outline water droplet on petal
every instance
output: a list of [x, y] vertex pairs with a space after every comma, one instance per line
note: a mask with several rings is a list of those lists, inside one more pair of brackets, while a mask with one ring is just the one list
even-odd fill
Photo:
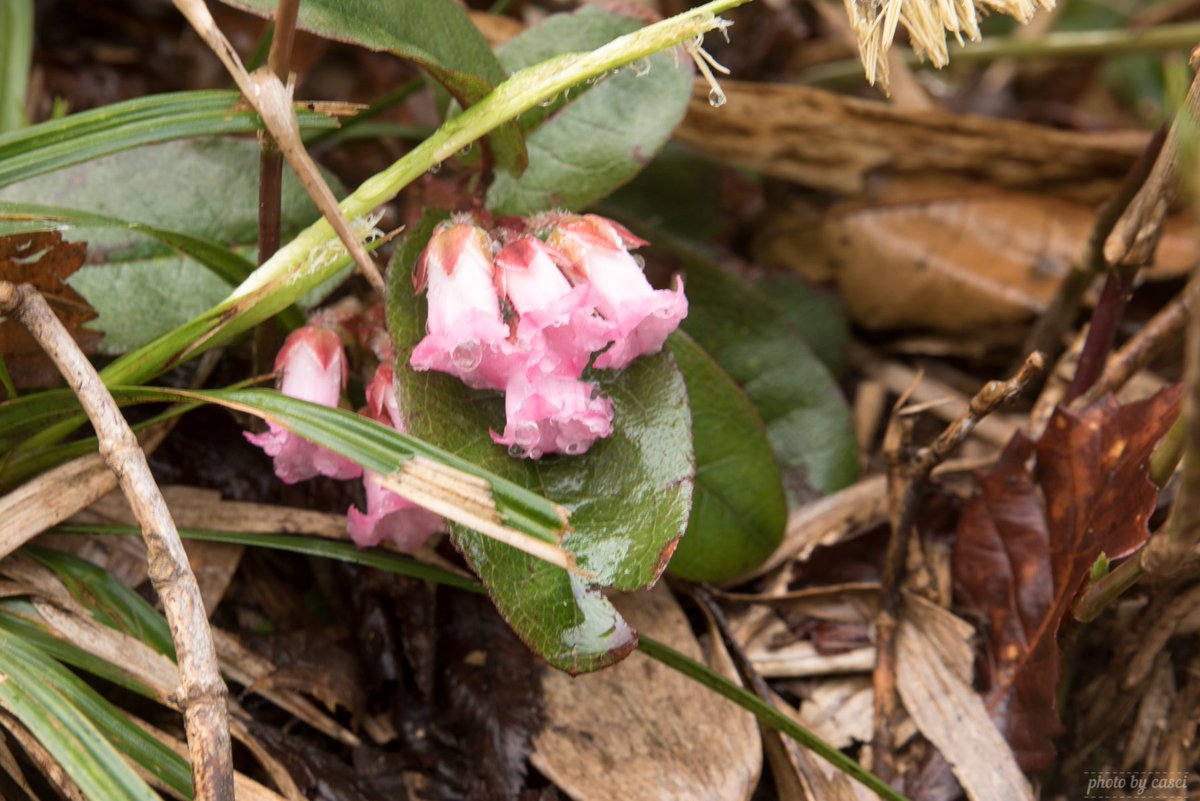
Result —
[[727, 101], [725, 94], [720, 88], [715, 87], [710, 90], [708, 98], [710, 106], [714, 108], [718, 108], [724, 105]]
[[575, 455], [582, 452], [582, 445], [578, 442], [569, 442], [565, 448], [565, 452], [570, 455]]
[[645, 271], [646, 262], [644, 257], [639, 254], [633, 254], [633, 258], [636, 263], [641, 270]]
[[457, 368], [465, 372], [471, 371], [479, 367], [482, 361], [483, 350], [478, 340], [467, 340], [456, 345], [451, 354], [452, 361]]
[[642, 58], [632, 63], [631, 67], [636, 77], [643, 77], [651, 71], [652, 65], [649, 58]]
[[525, 456], [526, 451], [520, 446], [514, 443], [508, 447], [508, 452], [511, 457], [518, 458]]
[[517, 424], [514, 433], [515, 443], [521, 446], [526, 450], [533, 453], [540, 441], [540, 429], [537, 423], [529, 420]]

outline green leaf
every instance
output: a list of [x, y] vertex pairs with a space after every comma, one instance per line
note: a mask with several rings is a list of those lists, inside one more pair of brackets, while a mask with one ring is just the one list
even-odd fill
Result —
[[60, 687], [54, 680], [62, 669], [51, 659], [8, 632], [0, 630], [0, 704], [24, 724], [88, 798], [110, 801], [160, 801], [159, 797], [126, 763], [104, 734], [78, 707], [79, 697], [69, 688]]
[[[62, 206], [55, 218], [78, 227], [65, 238], [89, 242], [89, 263], [68, 281], [100, 314], [88, 327], [106, 333], [100, 349], [105, 354], [120, 354], [182, 324], [223, 300], [254, 268], [248, 260], [229, 251], [229, 245], [251, 245], [257, 238], [258, 202], [257, 198], [258, 146], [253, 140], [204, 139], [151, 145], [87, 162], [0, 189], [0, 216], [37, 212], [30, 204]], [[285, 235], [318, 218], [318, 212], [291, 170], [284, 172], [280, 218]], [[295, 323], [300, 314], [293, 311], [288, 320]], [[336, 191], [340, 184], [328, 174]]]
[[[631, 590], [652, 584], [660, 575], [687, 523], [693, 488], [691, 436], [685, 386], [669, 352], [641, 359], [616, 376], [608, 372], [596, 377], [600, 389], [614, 400], [614, 436], [597, 442], [585, 456], [545, 458], [537, 463], [510, 457], [504, 447], [493, 443], [488, 432], [504, 426], [503, 400], [498, 393], [473, 391], [451, 376], [435, 373], [418, 373], [408, 368], [408, 356], [424, 332], [424, 300], [413, 295], [410, 271], [430, 232], [432, 219], [410, 236], [390, 267], [389, 328], [396, 344], [398, 390], [411, 432], [494, 473], [537, 492], [571, 510], [570, 527], [562, 546], [574, 555], [580, 567], [595, 575], [597, 584]], [[635, 635], [604, 596], [573, 575], [456, 525], [452, 537], [483, 581], [497, 607], [519, 636], [554, 667], [576, 673], [599, 669], [624, 657], [635, 646]]]
[[835, 377], [841, 377], [846, 371], [850, 338], [850, 328], [839, 299], [835, 293], [816, 290], [796, 275], [781, 273], [772, 273], [755, 282], [755, 288], [769, 301], [772, 311], [785, 320]]
[[743, 575], [766, 559], [780, 543], [787, 518], [787, 503], [779, 470], [767, 439], [765, 425], [751, 402], [724, 372], [688, 335], [676, 332], [668, 342], [686, 383], [691, 416], [696, 465], [696, 492], [687, 532], [670, 563], [670, 572], [692, 581], [717, 581]]
[[78, 668], [150, 699], [156, 698], [154, 690], [123, 668], [108, 662], [55, 635], [49, 628], [29, 600], [10, 598], [0, 601], [0, 629], [7, 631], [62, 663]]
[[[634, 177], [659, 152], [683, 117], [691, 95], [692, 73], [690, 62], [680, 63], [671, 51], [651, 56], [592, 86], [571, 91], [582, 93], [527, 134], [529, 166], [522, 176], [498, 175], [488, 194], [488, 207], [500, 214], [530, 214], [556, 206], [577, 210], [603, 197]], [[638, 22], [587, 6], [575, 14], [552, 16], [506, 43], [497, 53], [505, 67], [514, 71], [563, 53], [590, 50], [640, 27]]]
[[26, 545], [23, 552], [36, 559], [54, 572], [75, 598], [91, 612], [98, 621], [144, 642], [159, 652], [174, 659], [174, 648], [169, 629], [166, 622], [145, 599], [100, 567], [72, 555], [43, 547]]
[[[179, 528], [181, 538], [243, 545], [325, 558], [378, 569], [472, 592], [482, 591], [478, 582], [473, 579], [392, 551], [376, 548], [360, 548], [351, 543], [305, 536]], [[55, 532], [109, 535], [139, 536], [140, 530], [134, 526], [62, 525], [55, 528]]]
[[[419, 64], [464, 107], [477, 103], [508, 76], [493, 54], [486, 41], [458, 3], [453, 0], [420, 0], [416, 2], [397, 2], [385, 0], [306, 0], [300, 5], [298, 27], [324, 37], [359, 45], [370, 49], [388, 51]], [[510, 122], [488, 136], [488, 142], [497, 162], [503, 169], [518, 173], [524, 169], [526, 157], [520, 127]], [[277, 0], [222, 0], [229, 4], [269, 18], [276, 10]]]
[[[237, 93], [224, 91], [198, 91], [155, 95], [119, 103], [53, 120], [0, 136], [0, 186], [4, 186], [58, 169], [147, 144], [195, 137], [254, 132], [263, 127], [256, 113], [244, 107]], [[302, 130], [337, 128], [337, 121], [324, 115], [299, 109], [297, 115]]]
[[700, 245], [719, 239], [726, 222], [721, 200], [721, 172], [714, 163], [698, 156], [677, 143], [668, 143], [661, 153], [631, 181], [598, 204], [595, 210], [606, 216], [623, 221], [628, 225], [643, 224]]
[[767, 424], [768, 439], [785, 474], [785, 483], [791, 493], [831, 493], [857, 480], [858, 456], [849, 408], [836, 382], [797, 331], [766, 295], [730, 276], [692, 247], [663, 239], [686, 264], [686, 287], [690, 311], [682, 326], [743, 389]]
[[25, 125], [25, 102], [32, 52], [34, 25], [33, 0], [8, 0], [0, 6], [0, 133], [17, 129]]

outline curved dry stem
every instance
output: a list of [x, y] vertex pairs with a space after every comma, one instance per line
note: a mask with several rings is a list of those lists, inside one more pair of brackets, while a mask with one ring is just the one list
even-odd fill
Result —
[[31, 286], [0, 281], [0, 311], [12, 316], [42, 347], [72, 388], [96, 430], [101, 455], [116, 476], [141, 528], [148, 552], [148, 574], [162, 602], [176, 650], [180, 682], [177, 700], [184, 713], [197, 801], [233, 801], [233, 771], [227, 710], [227, 690], [220, 676], [212, 638], [199, 589], [171, 515], [136, 438], [93, 367], [43, 299]]

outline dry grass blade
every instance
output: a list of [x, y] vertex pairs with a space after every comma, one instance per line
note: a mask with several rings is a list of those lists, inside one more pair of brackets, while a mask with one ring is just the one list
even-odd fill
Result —
[[593, 578], [576, 564], [574, 556], [558, 545], [548, 543], [504, 525], [486, 480], [416, 455], [394, 473], [380, 478], [382, 485], [387, 489], [429, 510], [581, 577]]
[[0, 308], [13, 317], [36, 338], [73, 388], [97, 432], [102, 456], [116, 476], [140, 523], [148, 552], [149, 575], [166, 612], [179, 663], [179, 691], [192, 755], [193, 777], [197, 801], [233, 801], [232, 763], [226, 702], [227, 692], [220, 675], [200, 593], [170, 513], [151, 474], [143, 451], [100, 377], [40, 296], [29, 288], [0, 282]]
[[897, 639], [897, 688], [904, 705], [921, 731], [939, 750], [948, 761], [971, 801], [1032, 801], [1033, 793], [1002, 734], [997, 729], [971, 682], [971, 668], [974, 657], [970, 642], [974, 633], [972, 627], [941, 608], [915, 596], [906, 596]]

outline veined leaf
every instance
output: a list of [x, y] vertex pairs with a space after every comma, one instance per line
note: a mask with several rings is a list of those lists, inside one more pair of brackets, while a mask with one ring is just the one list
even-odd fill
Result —
[[[692, 73], [690, 61], [679, 61], [673, 52], [660, 52], [596, 83], [543, 121], [527, 135], [529, 167], [521, 176], [498, 175], [488, 194], [488, 207], [502, 214], [530, 214], [558, 206], [578, 210], [608, 194], [635, 176], [661, 149], [683, 117], [691, 95]], [[587, 6], [576, 13], [552, 16], [506, 43], [497, 53], [506, 68], [515, 71], [564, 53], [590, 50], [641, 26], [633, 19], [618, 16]]]
[[[369, 49], [389, 51], [421, 66], [464, 107], [477, 103], [508, 75], [492, 53], [486, 41], [459, 4], [451, 0], [424, 0], [402, 3], [379, 0], [306, 0], [299, 8], [298, 26], [323, 37], [359, 45]], [[511, 121], [490, 134], [487, 140], [498, 164], [505, 170], [520, 173], [527, 163], [520, 127]], [[228, 4], [268, 17], [275, 12], [277, 4], [274, 0], [222, 0]]]
[[696, 492], [687, 532], [670, 563], [670, 572], [694, 581], [717, 581], [745, 574], [766, 559], [780, 543], [787, 517], [787, 503], [780, 472], [766, 435], [765, 425], [751, 402], [727, 374], [687, 335], [676, 331], [668, 343], [685, 379], [691, 412], [696, 464]]
[[[584, 456], [545, 458], [536, 462], [511, 458], [504, 447], [492, 443], [487, 431], [504, 427], [503, 401], [497, 393], [472, 391], [456, 379], [439, 373], [417, 373], [408, 367], [408, 356], [425, 330], [424, 300], [413, 295], [410, 269], [431, 233], [431, 219], [406, 240], [390, 269], [389, 328], [395, 340], [398, 394], [412, 432], [517, 484], [539, 492], [571, 511], [570, 530], [561, 543], [598, 584], [630, 590], [652, 584], [661, 574], [687, 524], [694, 487], [690, 423], [683, 381], [669, 353], [641, 359], [617, 375], [608, 372], [595, 376], [598, 387], [613, 400], [615, 415], [613, 437], [596, 442]], [[556, 667], [575, 673], [598, 669], [625, 656], [636, 644], [636, 636], [609, 602], [583, 580], [457, 525], [452, 537], [481, 577], [497, 607], [524, 641]]]
[[53, 571], [77, 600], [84, 604], [100, 622], [140, 640], [166, 656], [174, 659], [174, 646], [166, 621], [145, 599], [103, 569], [87, 561], [63, 552], [37, 546], [25, 546], [24, 552]]

